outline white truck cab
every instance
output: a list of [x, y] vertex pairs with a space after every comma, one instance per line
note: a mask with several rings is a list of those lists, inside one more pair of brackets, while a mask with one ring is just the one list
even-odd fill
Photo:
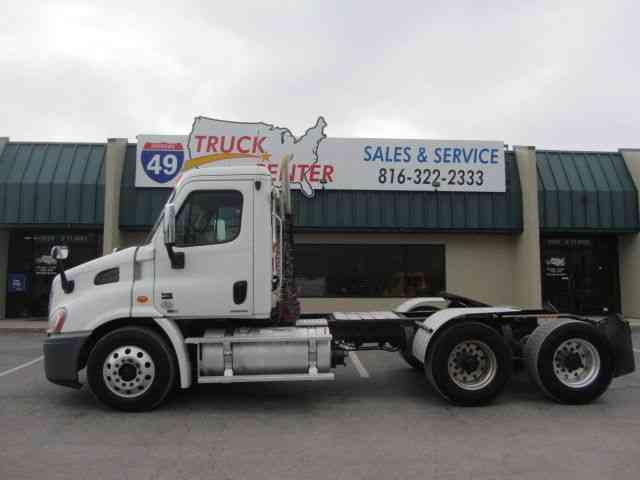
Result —
[[[52, 286], [50, 307], [53, 314], [59, 308], [66, 308], [66, 317], [55, 333], [90, 331], [112, 320], [123, 318], [269, 318], [272, 306], [271, 291], [272, 266], [271, 209], [272, 180], [267, 170], [260, 167], [200, 168], [186, 173], [172, 194], [168, 205], [150, 235], [146, 244], [118, 251], [78, 266], [64, 273], [74, 281], [74, 290], [68, 293], [64, 292], [57, 277]], [[167, 211], [174, 211], [175, 239], [171, 245], [165, 245], [164, 230], [160, 227]], [[57, 325], [51, 324], [50, 329], [55, 330]]]
[[494, 307], [448, 293], [436, 298], [410, 299], [391, 312], [330, 313], [325, 315], [300, 315], [296, 308], [293, 265], [292, 220], [287, 180], [275, 185], [267, 168], [254, 166], [196, 168], [185, 173], [176, 186], [145, 244], [115, 252], [65, 271], [66, 247], [53, 247], [52, 256], [58, 260], [59, 273], [53, 281], [50, 298], [48, 337], [44, 345], [46, 378], [61, 385], [80, 387], [78, 372], [86, 367], [87, 382], [97, 398], [110, 406], [125, 410], [143, 410], [157, 407], [175, 387], [186, 388], [195, 383], [333, 380], [332, 368], [344, 363], [346, 352], [365, 348], [399, 352], [412, 367], [422, 370], [438, 392], [455, 403], [473, 405], [489, 402], [500, 392], [510, 376], [514, 362], [524, 360], [542, 391], [557, 400], [573, 403], [589, 401], [604, 393], [613, 376], [633, 372], [634, 364], [628, 324], [615, 315], [600, 322], [544, 310], [527, 311], [512, 307]]

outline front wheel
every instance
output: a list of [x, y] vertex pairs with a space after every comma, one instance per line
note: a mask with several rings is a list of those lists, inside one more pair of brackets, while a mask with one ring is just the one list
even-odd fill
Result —
[[150, 329], [142, 327], [126, 327], [111, 332], [99, 340], [91, 351], [87, 363], [87, 379], [92, 392], [102, 402], [114, 408], [127, 411], [142, 411], [154, 409], [167, 397], [176, 380], [176, 362], [171, 348], [160, 334]]
[[511, 352], [503, 337], [496, 331], [485, 324], [474, 322], [465, 322], [451, 327], [440, 334], [429, 348], [425, 365], [425, 372], [430, 382], [442, 396], [453, 403], [466, 406], [480, 405], [489, 403], [500, 393], [511, 376], [512, 366]]

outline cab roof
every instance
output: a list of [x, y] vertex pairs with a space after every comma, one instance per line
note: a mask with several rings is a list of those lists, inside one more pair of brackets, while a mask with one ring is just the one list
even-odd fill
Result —
[[207, 176], [233, 176], [237, 175], [250, 176], [271, 176], [265, 165], [245, 165], [243, 166], [212, 166], [196, 167], [189, 170], [183, 174], [181, 180], [184, 181], [194, 177]]

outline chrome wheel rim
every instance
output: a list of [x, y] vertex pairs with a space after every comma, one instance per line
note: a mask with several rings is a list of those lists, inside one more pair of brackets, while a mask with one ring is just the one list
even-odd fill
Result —
[[497, 359], [493, 350], [484, 342], [472, 339], [461, 342], [454, 347], [450, 353], [448, 360], [448, 374], [452, 381], [459, 387], [465, 390], [474, 391], [483, 389], [493, 381], [497, 372]]
[[591, 384], [598, 377], [601, 367], [601, 359], [597, 348], [589, 341], [582, 338], [571, 338], [560, 344], [556, 349], [553, 356], [553, 367], [555, 376], [562, 384], [571, 388], [583, 388]]
[[150, 355], [143, 349], [137, 346], [126, 345], [113, 350], [106, 358], [103, 364], [103, 375], [104, 381], [108, 389], [115, 395], [125, 398], [132, 398], [137, 397], [145, 393], [151, 386], [155, 378], [156, 371], [154, 362]]

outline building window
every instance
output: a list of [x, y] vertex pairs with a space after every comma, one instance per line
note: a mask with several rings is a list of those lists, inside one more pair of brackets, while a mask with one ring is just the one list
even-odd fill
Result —
[[197, 191], [189, 195], [180, 210], [176, 218], [176, 245], [181, 247], [224, 243], [234, 240], [240, 233], [243, 200], [241, 192], [228, 190], [230, 191]]
[[443, 245], [371, 245], [297, 244], [295, 250], [296, 281], [302, 297], [413, 297], [434, 295], [445, 289], [445, 250]]

